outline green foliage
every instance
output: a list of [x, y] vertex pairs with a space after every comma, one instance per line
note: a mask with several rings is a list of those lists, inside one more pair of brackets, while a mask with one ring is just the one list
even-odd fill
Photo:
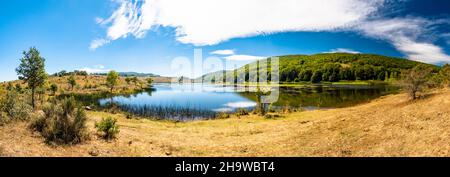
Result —
[[88, 137], [86, 125], [86, 115], [84, 111], [80, 105], [76, 103], [75, 99], [72, 97], [70, 98], [66, 98], [61, 101], [55, 100], [45, 107], [44, 108], [44, 115], [39, 116], [32, 122], [30, 127], [35, 130], [41, 133], [43, 137], [45, 137], [47, 142], [51, 142], [63, 144], [75, 144], [79, 143], [83, 141]]
[[216, 118], [219, 119], [226, 119], [230, 117], [230, 115], [228, 113], [224, 112], [219, 112], [216, 114]]
[[7, 117], [12, 120], [27, 120], [30, 116], [32, 112], [32, 108], [28, 103], [28, 99], [27, 101], [26, 96], [22, 95], [15, 91], [8, 91], [5, 97], [0, 104], [1, 111], [0, 112], [5, 112]]
[[[292, 82], [309, 81], [316, 83], [324, 81], [333, 82], [344, 80], [370, 80], [391, 81], [400, 78], [401, 71], [412, 68], [421, 63], [414, 61], [398, 58], [389, 57], [377, 55], [365, 54], [331, 53], [333, 54], [299, 55], [279, 56], [279, 82]], [[232, 80], [235, 78], [240, 81], [248, 81], [258, 77], [257, 71], [262, 69], [258, 67], [258, 63], [254, 62], [233, 71], [226, 72], [227, 80]], [[205, 80], [211, 80], [215, 75], [216, 79], [222, 71], [219, 71], [201, 76]], [[270, 63], [271, 59], [267, 59], [268, 67], [267, 71], [270, 73], [271, 67]], [[433, 70], [437, 71], [438, 68], [433, 66]]]
[[71, 87], [71, 89], [72, 91], [77, 84], [76, 80], [74, 75], [73, 74], [71, 75], [70, 76], [67, 81], [67, 82]]
[[114, 87], [118, 85], [119, 79], [119, 74], [115, 71], [110, 71], [107, 75], [106, 83], [107, 85], [111, 90], [112, 93], [114, 88]]
[[58, 90], [58, 85], [54, 83], [50, 85], [50, 89], [53, 95], [55, 95]]
[[34, 98], [35, 94], [35, 90], [36, 88], [44, 85], [46, 78], [47, 80], [47, 75], [45, 71], [45, 58], [41, 57], [39, 52], [35, 47], [31, 47], [28, 52], [24, 51], [23, 54], [24, 55], [20, 60], [20, 64], [18, 68], [16, 68], [16, 71], [19, 76], [19, 78], [27, 83], [29, 87], [32, 91], [32, 107], [35, 108], [35, 102]]
[[440, 71], [439, 74], [442, 80], [442, 82], [444, 85], [445, 86], [450, 87], [450, 64], [445, 64]]
[[243, 108], [239, 108], [235, 111], [235, 115], [240, 116], [249, 115], [249, 111], [247, 109]]
[[102, 137], [109, 140], [115, 138], [116, 136], [119, 132], [119, 126], [115, 123], [117, 123], [117, 119], [110, 117], [106, 117], [108, 118], [102, 118], [102, 120], [101, 121], [96, 123], [95, 126], [97, 128], [98, 132], [102, 133]]

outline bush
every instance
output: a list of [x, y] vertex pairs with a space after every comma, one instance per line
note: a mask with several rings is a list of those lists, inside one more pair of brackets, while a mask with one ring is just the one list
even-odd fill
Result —
[[110, 117], [106, 117], [108, 118], [102, 118], [101, 122], [95, 123], [95, 127], [96, 127], [98, 132], [102, 133], [102, 137], [108, 140], [111, 139], [115, 138], [116, 136], [119, 132], [119, 126], [116, 124], [117, 120], [117, 119]]
[[231, 116], [227, 113], [225, 112], [219, 112], [218, 114], [217, 112], [216, 118], [219, 119], [226, 119], [230, 117]]
[[238, 117], [239, 116], [249, 115], [249, 111], [247, 109], [243, 108], [238, 108], [235, 113]]
[[73, 97], [67, 98], [61, 101], [54, 101], [45, 107], [44, 108], [44, 114], [37, 117], [31, 124], [31, 128], [41, 133], [43, 137], [45, 137], [47, 142], [53, 142], [63, 144], [76, 144], [81, 142], [87, 139], [88, 137], [86, 125], [86, 115], [84, 111], [80, 105], [78, 105]]
[[15, 91], [8, 91], [5, 98], [0, 105], [1, 111], [5, 112], [10, 119], [15, 120], [27, 120], [30, 116], [32, 112], [32, 107], [27, 102], [28, 100], [24, 97], [26, 96], [21, 95]]

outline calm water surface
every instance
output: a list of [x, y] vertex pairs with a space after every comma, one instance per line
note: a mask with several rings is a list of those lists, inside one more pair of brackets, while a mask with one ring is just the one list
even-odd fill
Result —
[[[182, 108], [218, 112], [228, 112], [233, 111], [239, 108], [253, 109], [256, 105], [256, 96], [254, 87], [244, 87], [224, 86], [200, 84], [154, 84], [152, 91], [143, 92], [132, 95], [117, 96], [112, 98], [104, 99], [99, 100], [101, 105], [105, 105], [112, 102], [128, 108], [151, 107], [158, 107], [159, 109], [168, 108]], [[276, 107], [290, 106], [288, 107], [301, 107], [307, 109], [314, 109], [346, 107], [366, 102], [384, 95], [397, 91], [398, 89], [394, 87], [385, 85], [361, 86], [355, 85], [342, 85], [338, 86], [324, 85], [317, 85], [313, 86], [279, 87], [279, 99], [271, 106]]]

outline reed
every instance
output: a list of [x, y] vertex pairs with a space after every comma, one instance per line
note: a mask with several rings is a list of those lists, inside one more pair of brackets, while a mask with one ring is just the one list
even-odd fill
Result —
[[[162, 105], [155, 106], [153, 105], [115, 105], [119, 110], [125, 112], [141, 117], [153, 119], [160, 119], [176, 121], [185, 121], [196, 120], [215, 119], [218, 115], [218, 113], [210, 110], [207, 110], [190, 106]], [[105, 106], [111, 107], [110, 104]]]

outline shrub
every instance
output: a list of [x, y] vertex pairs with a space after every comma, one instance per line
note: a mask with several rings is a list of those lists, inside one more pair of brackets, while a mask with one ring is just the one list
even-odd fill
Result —
[[217, 112], [216, 118], [219, 119], [226, 119], [230, 117], [231, 116], [227, 113], [225, 112], [219, 112], [218, 114]]
[[52, 142], [66, 144], [76, 144], [81, 142], [87, 139], [88, 137], [86, 126], [86, 115], [84, 111], [80, 105], [78, 105], [73, 97], [67, 98], [61, 101], [56, 100], [52, 102], [44, 108], [44, 114], [37, 117], [31, 124], [31, 128], [41, 133], [43, 137], [45, 137], [47, 142]]
[[10, 119], [19, 120], [27, 120], [29, 117], [32, 111], [32, 107], [27, 102], [27, 100], [25, 96], [21, 95], [15, 91], [8, 91], [6, 95], [5, 99], [3, 99], [0, 107], [1, 107], [3, 112], [5, 112]]
[[95, 123], [95, 127], [96, 127], [98, 132], [102, 133], [102, 137], [108, 140], [111, 139], [115, 138], [116, 136], [119, 132], [119, 126], [116, 124], [117, 120], [117, 119], [110, 117], [106, 117], [108, 118], [101, 118], [103, 119], [99, 122]]
[[239, 116], [249, 115], [249, 111], [247, 109], [243, 108], [238, 108], [235, 113], [238, 117]]

